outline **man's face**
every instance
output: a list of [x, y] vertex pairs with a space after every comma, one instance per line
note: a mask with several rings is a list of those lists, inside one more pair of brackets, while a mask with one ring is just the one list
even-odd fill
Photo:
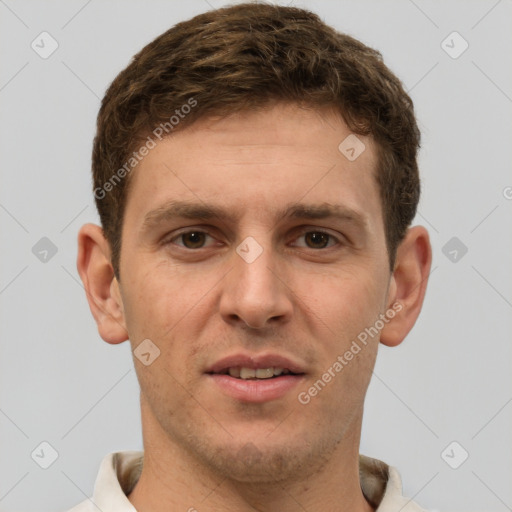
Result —
[[[358, 446], [363, 403], [376, 355], [379, 337], [375, 336], [339, 371], [331, 371], [332, 378], [305, 404], [305, 394], [347, 351], [360, 333], [373, 325], [389, 306], [388, 288], [391, 280], [379, 192], [375, 181], [376, 149], [371, 140], [359, 136], [367, 148], [352, 162], [337, 147], [351, 132], [335, 112], [306, 110], [293, 106], [278, 105], [265, 111], [245, 113], [220, 120], [203, 120], [157, 144], [135, 170], [126, 207], [122, 239], [120, 290], [126, 324], [133, 350], [146, 338], [156, 345], [161, 353], [148, 367], [135, 359], [142, 395], [145, 433], [179, 448], [224, 475], [240, 480], [292, 475], [307, 466], [313, 467], [341, 446]], [[226, 213], [226, 217], [175, 217], [169, 209], [179, 201], [202, 207], [211, 206]], [[268, 367], [293, 367], [294, 374], [248, 381], [237, 377], [240, 370], [245, 377], [258, 366], [260, 377], [268, 376]], [[316, 208], [330, 206], [338, 216], [312, 216], [296, 208], [297, 215], [283, 216], [283, 212], [297, 204]]]

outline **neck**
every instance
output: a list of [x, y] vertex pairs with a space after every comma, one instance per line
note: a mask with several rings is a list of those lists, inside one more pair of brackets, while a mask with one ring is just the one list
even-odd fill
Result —
[[228, 512], [249, 512], [271, 510], [290, 511], [303, 510], [329, 512], [374, 512], [362, 494], [359, 477], [359, 445], [362, 413], [354, 426], [336, 446], [334, 450], [315, 465], [302, 468], [299, 474], [288, 479], [260, 478], [256, 481], [239, 481], [234, 478], [223, 475], [188, 451], [176, 441], [164, 433], [149, 410], [148, 404], [144, 404], [142, 408], [144, 447], [144, 460], [143, 469], [139, 480], [128, 498], [138, 512], [162, 512], [172, 510], [180, 510], [190, 512], [212, 512], [220, 510]]

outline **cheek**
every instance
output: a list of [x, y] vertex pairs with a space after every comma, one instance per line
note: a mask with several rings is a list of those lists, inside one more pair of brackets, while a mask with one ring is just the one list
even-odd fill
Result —
[[379, 336], [369, 336], [365, 330], [374, 324], [380, 312], [382, 289], [382, 285], [372, 273], [345, 270], [336, 276], [326, 276], [312, 280], [308, 280], [309, 286], [304, 287], [303, 296], [306, 307], [304, 313], [319, 330], [316, 336], [323, 343], [315, 348], [321, 353], [317, 374], [309, 386], [313, 385], [314, 389], [308, 388], [307, 393], [311, 392], [313, 397], [318, 392], [317, 407], [326, 408], [325, 414], [333, 404], [341, 410], [352, 410], [361, 404], [368, 386], [376, 358]]
[[326, 275], [311, 276], [307, 279], [302, 279], [297, 295], [299, 299], [297, 304], [301, 304], [309, 318], [325, 328], [325, 336], [333, 338], [333, 342], [338, 344], [338, 348], [342, 348], [338, 342], [346, 342], [356, 337], [366, 327], [373, 324], [379, 313], [381, 305], [382, 285], [375, 276], [366, 270], [346, 267], [337, 272]]
[[[189, 273], [185, 275], [177, 270], [163, 269], [157, 267], [151, 272], [147, 272], [138, 279], [126, 284], [125, 288], [127, 300], [125, 304], [126, 323], [133, 351], [143, 340], [150, 339], [158, 348], [159, 356], [151, 366], [141, 368], [146, 384], [152, 387], [157, 384], [160, 379], [169, 381], [173, 375], [179, 380], [178, 387], [193, 376], [192, 365], [197, 363], [197, 354], [201, 347], [202, 336], [208, 329], [207, 324], [212, 314], [211, 295], [207, 294], [215, 285], [216, 279], [206, 279], [198, 275]], [[138, 367], [143, 366], [136, 361]], [[154, 378], [154, 384], [150, 381]]]
[[127, 303], [125, 308], [127, 324], [129, 333], [162, 340], [171, 332], [179, 329], [181, 323], [198, 304], [205, 293], [206, 283], [202, 284], [184, 276], [177, 270], [164, 269], [157, 265], [147, 272], [133, 278], [126, 286]]
[[[166, 278], [156, 272], [146, 273], [142, 278], [125, 285], [125, 291], [128, 299], [125, 303], [126, 321], [137, 374], [141, 389], [155, 412], [164, 414], [161, 404], [167, 404], [164, 408], [171, 417], [181, 406], [185, 407], [188, 396], [184, 390], [189, 388], [187, 380], [189, 376], [187, 370], [191, 352], [194, 348], [195, 338], [194, 333], [190, 331], [190, 320], [199, 305], [194, 307], [199, 300], [201, 293], [188, 293], [190, 288], [185, 288], [179, 280]], [[151, 362], [138, 359], [137, 353], [143, 353], [147, 351], [144, 347], [145, 340], [150, 340], [158, 349], [151, 348]]]

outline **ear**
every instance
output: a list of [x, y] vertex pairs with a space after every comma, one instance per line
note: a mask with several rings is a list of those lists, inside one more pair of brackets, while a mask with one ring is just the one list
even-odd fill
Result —
[[[382, 330], [380, 340], [386, 346], [396, 346], [400, 344], [413, 327], [422, 308], [432, 261], [432, 251], [427, 230], [421, 226], [416, 226], [409, 229], [404, 239], [398, 247], [395, 267], [391, 279], [388, 293], [387, 304], [389, 321]], [[395, 314], [391, 317], [392, 311]]]
[[78, 237], [78, 247], [77, 268], [85, 289], [91, 312], [97, 324], [99, 333], [103, 340], [112, 344], [120, 343], [128, 339], [122, 301], [118, 282], [114, 275], [113, 268], [111, 264], [111, 255], [109, 243], [105, 238], [101, 227], [93, 224], [86, 224], [80, 229]]

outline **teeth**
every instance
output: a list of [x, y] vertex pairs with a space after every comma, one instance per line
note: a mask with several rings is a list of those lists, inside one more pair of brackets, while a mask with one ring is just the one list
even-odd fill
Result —
[[256, 369], [243, 367], [231, 367], [228, 369], [228, 373], [231, 377], [245, 379], [267, 379], [284, 374], [290, 374], [289, 370], [278, 367], [260, 368]]
[[256, 371], [255, 369], [245, 368], [240, 368], [240, 378], [242, 379], [246, 379], [255, 378], [256, 376]]
[[231, 367], [233, 368], [229, 368], [229, 374], [231, 377], [240, 378], [240, 368], [236, 367]]
[[267, 368], [265, 369], [257, 369], [256, 372], [256, 377], [260, 379], [264, 379], [273, 377], [274, 375], [273, 368]]

